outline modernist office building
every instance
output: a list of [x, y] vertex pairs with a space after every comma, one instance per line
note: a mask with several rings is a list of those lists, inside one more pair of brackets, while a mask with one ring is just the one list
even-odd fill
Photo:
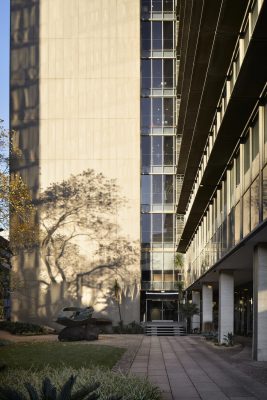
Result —
[[[24, 289], [13, 298], [13, 312], [16, 317], [49, 321], [64, 303], [73, 302], [93, 305], [97, 313], [119, 320], [116, 305], [112, 298], [112, 287], [116, 278], [121, 286], [122, 317], [126, 323], [135, 320], [176, 320], [180, 272], [175, 266], [175, 251], [185, 253], [184, 279], [187, 292], [201, 308], [201, 317], [194, 317], [194, 327], [204, 329], [218, 325], [221, 339], [228, 333], [254, 334], [254, 356], [266, 360], [265, 329], [267, 325], [266, 308], [266, 187], [266, 116], [265, 95], [266, 73], [266, 1], [215, 0], [101, 0], [11, 0], [11, 127], [18, 131], [17, 140], [23, 156], [11, 167], [25, 178], [39, 207], [36, 219], [41, 231], [59, 214], [55, 202], [55, 215], [43, 215], [39, 200], [49, 187], [59, 188], [72, 177], [80, 184], [80, 174], [89, 169], [97, 174], [101, 173], [106, 184], [115, 179], [117, 200], [106, 217], [112, 226], [109, 232], [94, 230], [89, 243], [81, 238], [86, 232], [79, 226], [81, 237], [72, 241], [72, 247], [58, 260], [52, 246], [70, 232], [61, 228], [51, 245], [18, 255], [14, 267], [25, 281]], [[68, 270], [76, 284], [74, 292], [67, 275]]]
[[[97, 314], [119, 321], [119, 315], [113, 289], [116, 279], [121, 287], [120, 300], [123, 322], [157, 319], [177, 319], [177, 271], [174, 264], [176, 248], [176, 131], [177, 109], [176, 80], [177, 60], [176, 56], [177, 34], [176, 0], [141, 1], [137, 0], [11, 0], [11, 128], [17, 131], [17, 143], [23, 155], [10, 167], [13, 173], [19, 172], [29, 187], [37, 207], [36, 224], [39, 228], [39, 243], [34, 248], [17, 254], [14, 263], [14, 269], [23, 283], [13, 296], [13, 317], [50, 323], [65, 304], [93, 305]], [[92, 211], [84, 202], [78, 206], [81, 217], [74, 213], [71, 183], [77, 191], [81, 184], [83, 194], [92, 190], [105, 192], [105, 197], [98, 196], [96, 203], [104, 198], [108, 209], [92, 204]], [[92, 179], [91, 174], [102, 174], [101, 182]], [[115, 203], [106, 201], [108, 187]], [[91, 176], [83, 176], [89, 168]]]
[[[267, 361], [267, 225], [266, 168], [267, 116], [266, 91], [267, 33], [267, 1], [256, 0], [232, 2], [228, 1], [214, 2], [210, 1], [198, 2], [182, 1], [180, 11], [180, 70], [178, 82], [178, 90], [181, 96], [181, 102], [177, 128], [177, 132], [182, 135], [181, 149], [176, 172], [184, 177], [176, 212], [184, 216], [184, 223], [177, 250], [186, 254], [185, 278], [187, 290], [192, 292], [192, 300], [201, 307], [202, 330], [218, 327], [220, 342], [230, 333], [253, 335], [253, 358]], [[200, 325], [199, 317], [194, 317], [194, 325], [197, 329]]]

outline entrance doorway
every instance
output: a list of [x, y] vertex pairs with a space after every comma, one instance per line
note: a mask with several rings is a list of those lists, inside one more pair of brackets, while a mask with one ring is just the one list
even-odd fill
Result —
[[150, 322], [154, 320], [161, 320], [178, 321], [178, 300], [166, 300], [156, 299], [150, 300], [148, 299], [146, 300], [147, 304], [147, 318], [146, 320]]

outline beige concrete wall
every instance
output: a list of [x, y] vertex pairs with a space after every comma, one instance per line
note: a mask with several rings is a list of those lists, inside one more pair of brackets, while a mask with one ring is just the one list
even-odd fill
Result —
[[[73, 270], [72, 275], [89, 272], [101, 263], [107, 264], [110, 259], [116, 264], [116, 256], [119, 260], [115, 268], [105, 268], [86, 278], [89, 285], [84, 286], [84, 279], [79, 281], [79, 290], [74, 297], [68, 282], [63, 281], [53, 262], [52, 271], [55, 281], [51, 282], [46, 263], [51, 261], [51, 254], [43, 254], [38, 263], [38, 279], [50, 284], [39, 283], [37, 314], [47, 323], [64, 303], [93, 305], [98, 313], [116, 320], [118, 316], [116, 303], [111, 298], [111, 291], [115, 278], [119, 280], [121, 288], [122, 318], [127, 322], [139, 319], [139, 296], [140, 274], [139, 248], [140, 236], [140, 131], [139, 127], [140, 113], [140, 33], [139, 0], [40, 0], [39, 15], [39, 172], [39, 195], [46, 191], [51, 184], [67, 181], [71, 175], [77, 176], [90, 168], [96, 173], [102, 173], [107, 183], [114, 179], [117, 186], [117, 195], [124, 203], [108, 211], [106, 217], [113, 226], [110, 235], [86, 238], [84, 228], [77, 225], [77, 221], [58, 231], [59, 235], [68, 234], [73, 229], [79, 234], [70, 241], [81, 257], [81, 263], [76, 259], [74, 264], [68, 259], [66, 253], [64, 268]], [[49, 219], [48, 214], [40, 211], [41, 230], [45, 230], [42, 221], [50, 228], [55, 215], [60, 216], [59, 210]], [[94, 250], [99, 247], [100, 237], [102, 245], [106, 246], [112, 254], [103, 254]], [[14, 300], [14, 312], [20, 317], [20, 300]], [[118, 240], [118, 249], [109, 248]], [[94, 288], [90, 287], [90, 279], [94, 280]], [[125, 254], [122, 260], [120, 250]], [[50, 303], [48, 312], [46, 303]], [[21, 261], [17, 261], [18, 267]]]

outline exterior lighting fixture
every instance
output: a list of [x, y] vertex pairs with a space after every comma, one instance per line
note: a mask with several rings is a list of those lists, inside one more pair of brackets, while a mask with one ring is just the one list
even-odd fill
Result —
[[210, 289], [212, 288], [212, 285], [210, 285], [206, 286]]
[[161, 290], [161, 293], [165, 293], [165, 290]]

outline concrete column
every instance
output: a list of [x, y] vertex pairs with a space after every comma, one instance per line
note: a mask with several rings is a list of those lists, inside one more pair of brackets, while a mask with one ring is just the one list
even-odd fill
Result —
[[218, 337], [220, 343], [226, 342], [224, 336], [230, 333], [234, 334], [234, 279], [232, 271], [221, 271], [219, 277], [219, 339]]
[[[192, 291], [192, 303], [196, 304], [200, 312], [200, 292], [196, 291]], [[200, 314], [196, 315], [195, 314], [192, 318], [192, 329], [194, 332], [194, 329], [200, 329]]]
[[202, 332], [209, 331], [212, 329], [213, 317], [213, 290], [212, 286], [207, 284], [203, 284], [202, 287]]
[[254, 360], [263, 361], [267, 361], [267, 244], [260, 244], [254, 249], [253, 270], [253, 336], [252, 355]]

